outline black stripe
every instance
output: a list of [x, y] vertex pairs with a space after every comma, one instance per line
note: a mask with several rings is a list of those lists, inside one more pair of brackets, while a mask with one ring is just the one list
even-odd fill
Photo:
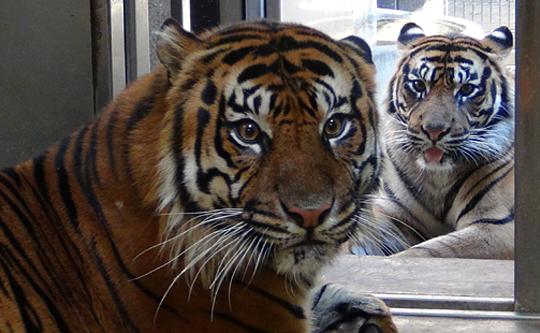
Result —
[[133, 322], [130, 317], [125, 307], [116, 287], [109, 274], [109, 272], [98, 253], [96, 246], [96, 242], [93, 237], [89, 245], [91, 250], [91, 254], [93, 257], [95, 265], [98, 269], [101, 276], [105, 282], [110, 296], [111, 296], [116, 308], [119, 312], [120, 318], [125, 325], [133, 332], [139, 332], [139, 330]]
[[[85, 296], [89, 301], [91, 298], [91, 294], [79, 266], [83, 261], [81, 254], [71, 238], [68, 237], [68, 233], [65, 229], [63, 223], [51, 204], [47, 194], [41, 193], [32, 186], [30, 186], [34, 196], [39, 202], [43, 212], [46, 214], [48, 219], [51, 223], [58, 239], [59, 239], [61, 245], [64, 253], [71, 264], [71, 265], [63, 264], [71, 271], [75, 270], [80, 286], [82, 286]], [[101, 327], [102, 327], [101, 321], [94, 311], [93, 307], [88, 307], [96, 323]], [[36, 173], [36, 169], [42, 169], [43, 166], [35, 160], [34, 165], [34, 170]], [[79, 259], [74, 259], [72, 252], [70, 249], [70, 245], [78, 258]], [[29, 184], [28, 180], [24, 180]], [[37, 171], [38, 173], [43, 171]]]
[[246, 288], [262, 296], [272, 302], [280, 306], [285, 309], [294, 317], [298, 319], [306, 319], [306, 314], [305, 316], [304, 310], [301, 306], [288, 302], [288, 301], [276, 296], [265, 290], [254, 285], [247, 285], [243, 283], [238, 282]]
[[330, 284], [331, 283], [328, 283], [326, 284], [320, 288], [316, 296], [314, 298], [313, 296], [312, 305], [311, 310], [315, 309], [322, 297], [322, 295], [323, 295]]
[[231, 50], [230, 46], [229, 48], [221, 48], [210, 52], [200, 58], [201, 60], [204, 64], [208, 64], [212, 62], [217, 56], [223, 53], [227, 52]]
[[267, 65], [263, 64], [256, 64], [248, 67], [243, 70], [239, 75], [237, 79], [238, 83], [242, 83], [248, 80], [250, 80], [255, 79], [268, 73], [269, 69]]
[[476, 220], [471, 223], [473, 224], [487, 224], [502, 225], [514, 221], [514, 211], [512, 207], [510, 214], [505, 217], [501, 219], [489, 218], [485, 218]]
[[[8, 261], [8, 257], [12, 259], [13, 264], [17, 266], [18, 271], [22, 273], [22, 274], [37, 294], [38, 294], [45, 304], [48, 310], [55, 322], [59, 332], [69, 332], [68, 326], [64, 321], [62, 317], [61, 313], [54, 303], [49, 297], [35, 282], [28, 273], [19, 262], [15, 260], [8, 247], [2, 246], [0, 249], [2, 249], [0, 253], [1, 253], [4, 260], [0, 260], [0, 264], [1, 264], [4, 270], [7, 275], [12, 277], [11, 279], [13, 283], [15, 280], [13, 276], [11, 276], [10, 269], [6, 265]], [[19, 300], [23, 304], [27, 303], [27, 307], [31, 305], [26, 302], [25, 298], [20, 298], [24, 292], [19, 285]], [[21, 303], [18, 302], [20, 307]], [[16, 289], [13, 291], [17, 290], [17, 286]]]
[[[90, 170], [92, 179], [98, 187], [102, 184], [98, 173], [97, 164], [97, 137], [98, 123], [95, 123], [92, 128], [91, 132], [90, 139], [87, 156], [87, 166]], [[90, 174], [88, 177], [90, 178]]]
[[[214, 146], [218, 155], [224, 160], [225, 160], [229, 168], [236, 168], [236, 165], [232, 159], [231, 155], [223, 148], [223, 142], [221, 132], [221, 130], [224, 125], [224, 121], [226, 108], [225, 103], [225, 99], [224, 95], [221, 95], [219, 104], [219, 108], [218, 115], [216, 123], [216, 127], [214, 135]], [[181, 147], [180, 145], [176, 147]], [[180, 134], [176, 135], [179, 136]]]
[[334, 73], [330, 67], [323, 62], [318, 60], [306, 59], [302, 59], [302, 66], [309, 70], [310, 71], [320, 76], [329, 76], [333, 78], [334, 78]]
[[[19, 311], [20, 318], [24, 325], [26, 332], [43, 332], [43, 326], [39, 316], [35, 309], [27, 299], [24, 290], [17, 282], [12, 273], [13, 272], [13, 268], [7, 266], [7, 259], [2, 258], [0, 261], [0, 265], [6, 276], [9, 287], [15, 298], [15, 303]], [[3, 247], [0, 247], [0, 253], [4, 258]]]
[[464, 63], [472, 65], [473, 63], [473, 61], [469, 59], [465, 58], [461, 56], [457, 55], [451, 61], [455, 62]]
[[414, 186], [412, 182], [409, 178], [405, 171], [402, 170], [397, 164], [397, 163], [390, 150], [387, 150], [387, 154], [391, 163], [403, 184], [407, 190], [413, 197], [417, 197], [418, 193], [418, 187]]
[[[133, 284], [137, 287], [144, 293], [158, 303], [162, 299], [154, 294], [143, 285], [140, 281], [136, 280], [134, 275], [127, 268], [116, 246], [108, 223], [100, 202], [96, 195], [90, 173], [89, 162], [88, 160], [89, 156], [88, 154], [82, 170], [83, 165], [77, 165], [76, 172], [76, 178], [81, 188], [82, 192], [88, 203], [92, 208], [99, 224], [101, 225], [112, 250], [115, 259], [122, 272], [126, 275], [129, 280], [133, 280]], [[122, 300], [118, 295], [115, 285], [105, 268], [99, 267], [99, 265], [103, 265], [103, 261], [95, 248], [95, 244], [93, 244], [93, 256], [98, 265], [109, 290], [117, 307], [126, 323], [136, 331], [138, 330], [130, 318], [128, 313]], [[163, 308], [169, 310], [180, 318], [183, 318], [177, 311], [164, 303]]]
[[464, 196], [465, 197], [469, 196], [474, 190], [477, 186], [481, 184], [485, 179], [487, 179], [496, 173], [503, 168], [507, 166], [511, 163], [513, 163], [513, 161], [508, 161], [505, 163], [503, 163], [497, 167], [492, 170], [486, 175], [479, 180], [472, 186], [470, 188]]
[[[399, 200], [396, 195], [391, 189], [387, 183], [383, 182], [383, 189], [389, 200], [395, 204], [404, 211], [413, 219], [417, 221], [418, 221], [418, 218], [402, 203]], [[417, 238], [418, 237], [423, 240], [427, 239], [428, 238], [424, 235], [418, 230], [414, 230], [414, 234]], [[401, 224], [397, 224], [398, 228], [402, 228]]]
[[[35, 223], [36, 222], [41, 221], [37, 219], [32, 210], [28, 207], [27, 202], [15, 188], [0, 174], [0, 183], [6, 186], [29, 217], [27, 217], [20, 208], [0, 191], [0, 196], [4, 197], [6, 202], [17, 216], [31, 236], [33, 241], [33, 246], [37, 248], [36, 252], [38, 256], [43, 268], [50, 277], [51, 281], [56, 287], [58, 292], [62, 294], [64, 289], [60, 284], [60, 279], [57, 273], [57, 266], [46, 255], [52, 251], [55, 258], [53, 259], [56, 263], [60, 261], [57, 252], [55, 251], [50, 239], [48, 237], [40, 238], [33, 227], [40, 229], [41, 231], [40, 235], [44, 235], [47, 233], [43, 231], [44, 223]], [[50, 250], [46, 251], [42, 243], [43, 240], [48, 245]]]
[[211, 79], [207, 79], [207, 81], [204, 89], [201, 95], [201, 98], [204, 103], [208, 105], [212, 105], [215, 101], [217, 93], [217, 89], [216, 86]]
[[118, 175], [116, 168], [116, 164], [114, 152], [114, 148], [115, 144], [114, 139], [114, 133], [116, 125], [118, 119], [118, 115], [119, 111], [115, 108], [111, 113], [110, 117], [107, 124], [106, 131], [106, 141], [108, 157], [108, 162], [109, 168], [116, 179]]
[[263, 229], [268, 229], [268, 230], [276, 232], [285, 234], [289, 234], [289, 231], [286, 230], [276, 226], [265, 223], [259, 222], [252, 219], [247, 219], [242, 222], [244, 222], [254, 227]]
[[479, 169], [473, 169], [473, 170], [469, 172], [463, 177], [455, 182], [450, 189], [447, 194], [445, 198], [443, 209], [443, 215], [441, 216], [446, 216], [451, 208], [456, 197], [463, 184]]
[[461, 211], [456, 220], [456, 223], [464, 216], [468, 213], [473, 209], [474, 209], [479, 202], [484, 196], [487, 193], [500, 181], [505, 177], [512, 171], [513, 171], [513, 167], [508, 169], [510, 170], [505, 171], [502, 175], [498, 177], [491, 182], [474, 196], [468, 203], [465, 208]]
[[422, 246], [415, 246], [409, 249], [410, 250], [415, 250], [415, 249], [419, 250], [423, 250], [429, 253], [430, 256], [435, 257], [441, 257], [441, 253], [439, 251], [429, 248]]
[[[17, 237], [13, 234], [9, 228], [7, 223], [0, 217], [0, 228], [11, 245], [19, 254], [31, 269], [34, 274], [38, 277], [47, 290], [47, 292], [52, 293], [52, 290], [44, 278], [30, 258], [26, 252], [22, 244], [18, 241]], [[36, 238], [32, 235], [32, 239], [36, 242]], [[23, 223], [27, 223], [24, 220]]]
[[8, 168], [1, 170], [0, 173], [3, 173], [15, 181], [16, 185], [19, 186], [21, 185], [21, 180], [14, 168]]
[[247, 324], [240, 320], [227, 313], [225, 313], [214, 311], [213, 314], [217, 317], [223, 320], [233, 324], [240, 328], [244, 331], [252, 333], [264, 333], [268, 332], [268, 331], [254, 327], [254, 326]]
[[227, 64], [229, 65], [233, 65], [238, 62], [245, 58], [248, 54], [255, 50], [255, 47], [251, 46], [247, 47], [233, 50], [223, 57], [222, 61]]
[[134, 112], [131, 114], [126, 123], [125, 136], [123, 155], [124, 161], [124, 166], [126, 170], [126, 174], [131, 184], [134, 183], [130, 158], [130, 152], [129, 150], [131, 142], [130, 137], [132, 132], [139, 122], [143, 120], [153, 109], [157, 92], [157, 87], [154, 87], [150, 95], [143, 99], [139, 101], [135, 108]]
[[210, 118], [210, 114], [207, 110], [203, 108], [199, 108], [197, 112], [197, 132], [195, 140], [195, 155], [197, 167], [197, 177], [196, 181], [198, 186], [201, 191], [209, 194], [210, 192], [208, 186], [212, 178], [208, 177], [208, 174], [204, 172], [203, 167], [201, 162], [202, 146], [204, 131], [207, 127]]
[[[77, 210], [71, 194], [71, 191], [67, 171], [65, 165], [65, 160], [66, 152], [70, 142], [70, 138], [66, 137], [60, 144], [57, 154], [56, 154], [54, 163], [56, 170], [58, 181], [57, 185], [59, 191], [62, 198], [63, 204], [68, 215], [69, 220], [72, 226], [79, 232], [79, 224]], [[80, 134], [84, 130], [81, 130]]]
[[215, 47], [224, 45], [225, 44], [241, 42], [248, 41], [248, 40], [251, 42], [264, 39], [266, 38], [262, 35], [258, 34], [252, 34], [246, 33], [248, 34], [239, 34], [230, 36], [230, 35], [227, 36], [219, 39], [211, 44], [211, 47]]

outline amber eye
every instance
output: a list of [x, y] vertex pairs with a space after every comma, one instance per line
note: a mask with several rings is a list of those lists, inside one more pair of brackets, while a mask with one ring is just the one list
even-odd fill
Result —
[[419, 80], [413, 80], [411, 84], [412, 88], [418, 93], [423, 93], [426, 89], [425, 83], [423, 81]]
[[460, 95], [465, 97], [470, 95], [474, 92], [475, 88], [475, 86], [471, 84], [466, 84], [462, 85], [459, 91]]
[[254, 142], [258, 140], [261, 133], [261, 131], [259, 127], [254, 121], [250, 120], [245, 120], [243, 121], [242, 121], [237, 125], [236, 130], [241, 139], [246, 142]]
[[341, 117], [336, 116], [332, 116], [326, 123], [324, 127], [324, 135], [328, 138], [334, 138], [340, 135], [342, 132], [345, 126], [344, 127], [345, 122], [343, 118]]

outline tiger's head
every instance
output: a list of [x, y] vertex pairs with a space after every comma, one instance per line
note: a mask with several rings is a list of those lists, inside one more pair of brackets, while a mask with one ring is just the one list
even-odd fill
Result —
[[167, 70], [171, 86], [167, 97], [168, 107], [161, 136], [160, 177], [159, 193], [162, 212], [168, 216], [163, 220], [165, 243], [171, 245], [171, 259], [193, 278], [201, 278], [203, 282], [217, 288], [223, 279], [246, 270], [265, 266], [295, 281], [310, 281], [316, 271], [338, 251], [339, 245], [356, 232], [359, 225], [354, 217], [361, 205], [360, 199], [375, 183], [379, 167], [379, 150], [377, 142], [377, 118], [373, 96], [373, 66], [369, 46], [360, 38], [350, 37], [338, 42], [315, 30], [299, 25], [264, 22], [243, 23], [195, 35], [183, 30], [171, 19], [162, 26], [158, 50], [160, 60]]
[[466, 165], [477, 166], [500, 157], [512, 146], [514, 126], [513, 93], [501, 60], [512, 50], [513, 40], [510, 30], [505, 27], [497, 28], [483, 39], [479, 40], [461, 35], [437, 36], [426, 36], [421, 28], [413, 23], [408, 23], [402, 28], [397, 43], [404, 53], [399, 63], [398, 68], [390, 83], [387, 104], [387, 113], [391, 116], [388, 125], [387, 151], [391, 154], [408, 155], [423, 170], [455, 171]]

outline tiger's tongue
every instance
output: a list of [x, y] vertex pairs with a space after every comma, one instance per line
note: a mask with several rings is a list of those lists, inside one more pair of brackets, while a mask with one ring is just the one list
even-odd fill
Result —
[[424, 156], [427, 162], [430, 163], [436, 163], [440, 162], [443, 156], [444, 152], [440, 149], [436, 147], [432, 147], [424, 151]]

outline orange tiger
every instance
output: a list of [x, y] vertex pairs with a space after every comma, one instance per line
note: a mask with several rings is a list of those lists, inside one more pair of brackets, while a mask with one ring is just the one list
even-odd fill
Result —
[[243, 23], [195, 35], [183, 30], [171, 18], [161, 27], [158, 54], [163, 65], [131, 85], [97, 118], [36, 158], [0, 172], [0, 331], [91, 332], [396, 332], [386, 305], [373, 297], [358, 295], [333, 284], [314, 289], [318, 270], [335, 256], [343, 242], [363, 229], [357, 217], [364, 194], [371, 189], [378, 175], [380, 154], [377, 137], [377, 119], [373, 97], [373, 66], [368, 45], [356, 36], [338, 42], [315, 30], [298, 25], [267, 22]]

